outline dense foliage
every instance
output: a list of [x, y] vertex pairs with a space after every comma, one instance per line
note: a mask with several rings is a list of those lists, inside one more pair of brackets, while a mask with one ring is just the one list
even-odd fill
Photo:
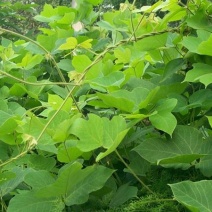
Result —
[[[63, 211], [202, 211], [212, 211], [212, 168], [211, 164], [212, 160], [212, 70], [212, 3], [206, 0], [192, 0], [184, 4], [175, 0], [159, 1], [152, 5], [136, 8], [135, 4], [125, 3], [117, 10], [104, 11], [100, 5], [103, 0], [78, 0], [76, 9], [65, 6], [54, 7], [49, 4], [45, 4], [40, 14], [36, 15], [33, 22], [24, 21], [28, 24], [35, 23], [39, 30], [33, 31], [33, 36], [28, 32], [16, 30], [15, 21], [8, 26], [7, 3], [0, 5], [6, 10], [1, 16], [5, 21], [0, 29], [1, 34], [0, 57], [0, 182], [1, 210], [10, 212]], [[82, 27], [79, 31], [73, 30], [73, 24], [80, 22]], [[27, 7], [25, 12], [33, 8]]]

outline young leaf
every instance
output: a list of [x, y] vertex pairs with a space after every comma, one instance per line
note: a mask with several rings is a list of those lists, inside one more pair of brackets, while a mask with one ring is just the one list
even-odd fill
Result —
[[27, 70], [28, 70], [34, 67], [35, 65], [40, 64], [43, 59], [43, 56], [41, 55], [37, 55], [39, 54], [32, 56], [31, 53], [27, 53], [29, 54], [25, 54], [27, 55], [23, 58], [21, 63], [17, 64], [18, 65], [23, 68]]
[[87, 40], [86, 40], [79, 44], [78, 46], [83, 48], [86, 49], [90, 49], [92, 46], [91, 41], [92, 43], [93, 39], [89, 39]]
[[74, 37], [69, 37], [71, 38], [67, 38], [66, 43], [65, 43], [59, 46], [61, 47], [57, 48], [60, 50], [68, 50], [75, 49], [78, 43], [77, 39]]
[[91, 64], [91, 60], [85, 55], [77, 55], [79, 56], [75, 56], [72, 61], [72, 63], [73, 67], [77, 70], [75, 71], [82, 72]]
[[114, 52], [115, 57], [117, 58], [116, 62], [117, 64], [120, 63], [124, 63], [122, 64], [128, 63], [130, 62], [131, 54], [131, 53], [130, 49], [126, 48], [127, 49], [116, 49]]
[[[48, 94], [48, 102], [53, 109], [56, 110], [61, 106], [61, 103], [62, 105], [64, 100], [60, 97], [60, 96], [52, 94]], [[62, 108], [62, 110], [69, 112], [71, 110], [72, 104], [72, 100], [70, 97], [66, 102]]]

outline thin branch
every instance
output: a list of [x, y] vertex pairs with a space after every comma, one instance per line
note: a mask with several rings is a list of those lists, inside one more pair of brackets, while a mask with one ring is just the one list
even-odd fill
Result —
[[41, 83], [33, 82], [29, 82], [16, 77], [6, 72], [0, 70], [0, 74], [4, 75], [19, 82], [30, 85], [37, 86], [52, 85], [74, 85], [79, 86], [75, 83], [61, 82], [45, 82]]
[[117, 150], [115, 150], [115, 152], [121, 161], [131, 173], [138, 181], [146, 190], [155, 195], [155, 193], [141, 180], [129, 166], [124, 160]]

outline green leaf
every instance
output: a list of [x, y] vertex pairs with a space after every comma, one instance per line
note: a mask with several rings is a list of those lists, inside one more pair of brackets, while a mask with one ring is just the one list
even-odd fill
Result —
[[31, 69], [32, 68], [38, 64], [40, 64], [43, 59], [43, 56], [41, 55], [37, 55], [39, 54], [32, 56], [31, 53], [27, 53], [29, 54], [25, 54], [27, 55], [23, 58], [21, 63], [17, 64], [18, 65], [23, 68], [27, 70]]
[[157, 49], [161, 47], [164, 47], [165, 46], [167, 41], [168, 33], [164, 33], [164, 34], [157, 35], [148, 37], [140, 40], [135, 43], [135, 48], [138, 49], [140, 50], [138, 51], [148, 51]]
[[203, 83], [206, 87], [210, 84], [212, 83], [211, 79], [212, 77], [212, 66], [207, 64], [200, 63], [196, 63], [194, 64], [193, 65], [193, 69], [192, 69], [189, 71], [188, 71], [184, 80], [184, 81], [191, 82], [199, 82]]
[[108, 88], [108, 87], [115, 86], [120, 87], [120, 86], [123, 82], [125, 79], [125, 77], [123, 73], [121, 72], [113, 72], [108, 75], [103, 77], [101, 77], [97, 78], [90, 81], [90, 83], [91, 85], [100, 86]]
[[78, 42], [76, 38], [75, 37], [71, 37], [66, 39], [66, 43], [62, 44], [63, 45], [60, 45], [58, 49], [61, 50], [68, 50], [75, 49], [77, 46]]
[[[149, 162], [143, 159], [137, 152], [133, 151], [132, 151], [130, 152], [129, 153], [129, 160], [130, 162], [129, 167], [134, 171], [136, 175], [141, 176], [146, 176], [146, 175], [150, 169], [150, 167], [151, 167]], [[132, 172], [129, 169], [125, 168], [124, 171], [130, 173]]]
[[32, 189], [38, 189], [48, 186], [48, 185], [53, 183], [55, 182], [55, 178], [52, 175], [52, 174], [45, 170], [41, 170], [37, 171], [31, 172], [26, 175], [24, 179], [24, 182], [28, 185], [32, 187]]
[[202, 42], [198, 47], [198, 51], [200, 54], [212, 56], [212, 52], [210, 50], [212, 47], [212, 35], [211, 35], [208, 40]]
[[152, 114], [149, 118], [151, 122], [156, 128], [161, 130], [169, 134], [171, 136], [177, 124], [177, 121], [175, 117], [171, 112], [173, 110], [177, 103], [177, 100], [175, 99], [166, 99], [159, 101], [159, 102], [155, 110], [157, 112]]
[[148, 161], [152, 163], [163, 164], [170, 164], [174, 165], [178, 163], [192, 163], [195, 159], [200, 158], [206, 154], [201, 154], [200, 150], [203, 142], [202, 136], [200, 132], [194, 128], [189, 126], [177, 126], [173, 134], [171, 139], [167, 140], [154, 138], [147, 139], [134, 149], [139, 155]]
[[120, 90], [113, 92], [109, 94], [103, 94], [99, 93], [97, 94], [99, 98], [103, 100], [104, 103], [111, 107], [114, 107], [127, 112], [135, 112], [139, 110], [140, 109], [144, 108], [148, 105], [151, 100], [155, 95], [157, 91], [157, 88], [156, 88], [151, 91], [150, 91], [146, 88], [140, 87], [134, 88], [131, 92], [126, 90]]
[[73, 67], [77, 70], [75, 71], [82, 72], [91, 64], [91, 60], [85, 55], [77, 55], [79, 56], [74, 56], [73, 61], [72, 59], [72, 63]]
[[37, 40], [39, 44], [46, 48], [46, 50], [50, 51], [50, 52], [54, 50], [57, 39], [58, 39], [56, 34], [50, 35], [45, 35], [41, 34], [37, 36]]
[[117, 59], [115, 62], [118, 64], [119, 63], [124, 63], [122, 64], [128, 63], [130, 62], [131, 54], [131, 52], [129, 48], [125, 48], [127, 49], [116, 49], [114, 50], [114, 54]]
[[24, 181], [24, 177], [27, 176], [25, 175], [32, 171], [31, 169], [22, 169], [21, 167], [17, 167], [11, 170], [15, 175], [15, 177], [12, 177], [4, 182], [0, 185], [0, 196], [2, 197], [4, 196], [15, 189], [20, 183]]
[[[60, 96], [52, 94], [48, 94], [48, 102], [53, 109], [56, 110], [62, 105], [64, 101]], [[72, 100], [70, 97], [65, 103], [62, 108], [61, 110], [63, 110], [69, 112], [71, 110], [72, 106]]]
[[121, 205], [127, 201], [132, 198], [136, 198], [137, 196], [138, 188], [134, 186], [130, 186], [127, 184], [123, 184], [125, 185], [120, 186], [114, 196], [113, 196], [111, 201], [109, 205], [111, 207], [117, 207]]
[[90, 43], [94, 40], [92, 39], [88, 39], [84, 41], [78, 44], [80, 45], [77, 46], [84, 48], [84, 49], [88, 49], [92, 48], [92, 44]]
[[125, 121], [122, 117], [118, 116], [115, 116], [110, 120], [106, 118], [102, 118], [98, 116], [93, 114], [89, 114], [88, 117], [89, 118], [87, 121], [83, 119], [79, 119], [75, 121], [71, 130], [71, 133], [75, 135], [80, 139], [77, 146], [81, 151], [86, 152], [90, 151], [103, 146], [105, 149], [113, 148], [107, 151], [111, 151], [122, 140], [127, 128]]
[[37, 196], [35, 192], [30, 192], [32, 191], [16, 195], [10, 202], [8, 207], [7, 210], [9, 212], [36, 212], [47, 211], [51, 212], [56, 211], [61, 211], [63, 210], [65, 206], [62, 200], [63, 199], [55, 198], [42, 198]]
[[73, 140], [68, 140], [66, 141], [62, 144], [59, 146], [58, 151], [57, 157], [58, 161], [66, 163], [68, 163], [75, 160], [83, 154], [83, 152], [77, 148], [77, 141]]
[[16, 174], [14, 172], [6, 171], [7, 172], [0, 173], [0, 186], [6, 182], [16, 177]]
[[200, 159], [199, 163], [196, 164], [195, 167], [200, 170], [203, 175], [207, 177], [211, 177], [212, 175], [212, 169], [211, 165], [212, 159], [212, 147], [211, 138], [209, 137], [210, 138], [206, 139], [201, 148], [200, 152], [203, 154], [205, 154], [205, 156], [201, 158]]
[[172, 113], [164, 111], [160, 112], [157, 112], [157, 113], [150, 116], [149, 118], [153, 126], [154, 126], [158, 129], [163, 131], [169, 134], [169, 135], [173, 135], [172, 134], [177, 124], [177, 121], [175, 117]]
[[191, 27], [195, 29], [203, 29], [210, 32], [212, 31], [212, 26], [211, 22], [208, 18], [208, 14], [206, 12], [206, 8], [200, 8], [200, 9], [196, 11], [194, 15], [193, 14], [190, 18], [189, 17], [186, 21], [189, 27]]
[[212, 116], [206, 116], [208, 120], [211, 127], [212, 127]]
[[114, 141], [114, 142], [111, 147], [108, 148], [107, 151], [106, 151], [103, 153], [99, 153], [99, 154], [96, 159], [96, 163], [97, 162], [105, 157], [114, 151], [115, 151], [118, 146], [124, 138], [129, 130], [130, 129], [127, 129], [123, 131], [118, 134]]
[[55, 130], [53, 137], [53, 140], [57, 142], [63, 142], [68, 138], [69, 134], [69, 130], [70, 128], [73, 123], [74, 122], [70, 119], [65, 119], [67, 120], [62, 121]]
[[97, 6], [97, 5], [102, 3], [104, 1], [102, 0], [87, 0], [88, 2], [95, 6]]
[[69, 164], [62, 168], [59, 175], [57, 180], [52, 184], [40, 190], [36, 193], [41, 197], [60, 197], [61, 195], [64, 197], [64, 201], [68, 206], [76, 204], [80, 204], [84, 203], [88, 200], [89, 194], [94, 191], [98, 190], [103, 187], [108, 178], [112, 175], [113, 171], [105, 167], [101, 166], [93, 165], [81, 170], [82, 166], [79, 162], [74, 162], [73, 164]]
[[210, 180], [205, 180], [197, 182], [186, 181], [174, 184], [171, 184], [170, 186], [174, 195], [174, 198], [179, 202], [185, 206], [190, 210], [196, 212], [207, 212], [212, 211], [212, 181]]
[[10, 89], [10, 95], [15, 95], [13, 96], [21, 97], [27, 93], [27, 89], [25, 87], [22, 83], [17, 83], [13, 84], [13, 85]]
[[188, 108], [192, 108], [201, 107], [203, 109], [208, 109], [212, 107], [212, 94], [211, 89], [201, 89], [197, 91], [192, 94], [189, 98], [189, 103]]
[[163, 81], [174, 74], [175, 73], [179, 72], [181, 69], [184, 63], [184, 60], [182, 58], [178, 58], [173, 60], [172, 60], [167, 64], [165, 68], [163, 77]]
[[69, 71], [73, 70], [72, 63], [71, 65], [71, 60], [69, 59], [62, 59], [62, 61], [61, 59], [59, 63], [57, 63], [57, 64], [59, 68], [63, 70], [68, 72]]
[[54, 158], [49, 157], [45, 157], [41, 155], [37, 155], [33, 154], [34, 155], [30, 155], [28, 160], [27, 162], [28, 166], [36, 170], [49, 170], [49, 171], [53, 169], [53, 168], [56, 164], [56, 162]]

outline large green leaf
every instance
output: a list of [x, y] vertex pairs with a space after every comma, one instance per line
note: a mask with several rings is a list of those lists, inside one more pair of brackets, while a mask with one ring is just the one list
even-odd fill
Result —
[[148, 161], [152, 163], [163, 164], [170, 164], [174, 165], [179, 163], [190, 164], [196, 159], [200, 158], [204, 156], [204, 154], [201, 154], [201, 147], [203, 142], [201, 133], [193, 127], [187, 126], [177, 126], [173, 134], [171, 139], [167, 140], [155, 138], [151, 138], [146, 140], [134, 149], [139, 155]]
[[76, 135], [80, 140], [79, 141], [77, 146], [81, 151], [86, 152], [93, 150], [100, 147], [103, 147], [107, 149], [112, 148], [118, 144], [116, 143], [120, 143], [126, 133], [127, 126], [124, 119], [123, 118], [119, 116], [115, 116], [110, 120], [106, 118], [102, 118], [97, 116], [98, 115], [90, 114], [88, 115], [89, 119], [87, 121], [83, 119], [79, 119], [75, 121], [71, 130], [72, 134]]
[[170, 185], [174, 195], [175, 199], [187, 207], [190, 211], [195, 212], [208, 212], [212, 211], [212, 181], [210, 180], [206, 180], [197, 182], [186, 181]]
[[10, 212], [34, 212], [49, 211], [47, 212], [61, 211], [63, 210], [65, 205], [64, 204], [62, 200], [63, 199], [55, 198], [42, 198], [37, 196], [35, 192], [24, 192], [26, 193], [19, 194], [14, 197], [10, 202], [7, 211]]
[[61, 169], [57, 180], [52, 184], [38, 191], [37, 195], [43, 198], [58, 197], [63, 196], [65, 202], [68, 206], [76, 204], [81, 204], [87, 201], [90, 193], [99, 189], [103, 187], [108, 178], [112, 175], [113, 171], [105, 167], [96, 165], [92, 166], [82, 169], [82, 165], [78, 162], [74, 162], [73, 164], [69, 164]]

